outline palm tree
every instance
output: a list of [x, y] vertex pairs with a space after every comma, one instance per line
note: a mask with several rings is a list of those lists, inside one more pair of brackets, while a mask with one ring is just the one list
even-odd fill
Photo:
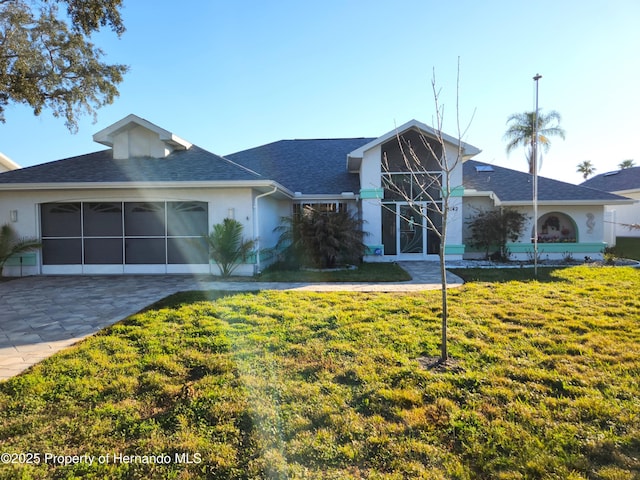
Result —
[[595, 172], [596, 168], [595, 168], [590, 160], [586, 160], [577, 165], [577, 172], [581, 173], [583, 175], [583, 179], [587, 180], [586, 179]]
[[[534, 141], [534, 127], [536, 112], [524, 112], [510, 115], [506, 124], [510, 124], [503, 138], [508, 141], [506, 150], [508, 154], [517, 148], [524, 147], [528, 149], [527, 154], [527, 159], [529, 166], [529, 173], [533, 174], [533, 168], [534, 164], [532, 156], [533, 152], [532, 146]], [[538, 143], [546, 153], [549, 149], [550, 143], [549, 137], [558, 136], [563, 139], [565, 138], [565, 132], [559, 125], [561, 118], [560, 114], [554, 110], [546, 114], [539, 112], [537, 120], [537, 130]]]
[[5, 224], [0, 227], [0, 276], [2, 276], [3, 269], [6, 262], [11, 256], [21, 253], [34, 250], [40, 248], [41, 244], [37, 238], [20, 238], [10, 224]]
[[223, 277], [228, 277], [233, 273], [240, 263], [246, 261], [249, 256], [252, 252], [255, 245], [255, 240], [244, 240], [242, 235], [243, 225], [235, 219], [225, 218], [222, 223], [217, 224], [213, 226], [212, 231], [207, 238], [210, 249], [210, 257], [217, 263]]
[[619, 169], [626, 169], [631, 168], [635, 166], [635, 163], [633, 159], [626, 159], [628, 160], [624, 160], [619, 164], [618, 165]]
[[281, 251], [289, 263], [298, 264], [290, 266], [309, 266], [317, 268], [332, 268], [339, 265], [359, 263], [366, 250], [363, 240], [362, 221], [348, 211], [330, 212], [323, 212], [312, 207], [305, 206], [300, 214], [289, 217], [282, 217], [282, 223], [274, 231], [280, 233], [279, 239], [276, 245], [276, 249]]

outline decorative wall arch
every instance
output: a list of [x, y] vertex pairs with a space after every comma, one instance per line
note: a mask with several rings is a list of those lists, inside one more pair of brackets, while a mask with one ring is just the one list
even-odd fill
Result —
[[[538, 235], [538, 243], [578, 243], [578, 231], [577, 224], [570, 215], [560, 212], [549, 212], [539, 217], [537, 221]], [[533, 239], [533, 231], [531, 237]]]

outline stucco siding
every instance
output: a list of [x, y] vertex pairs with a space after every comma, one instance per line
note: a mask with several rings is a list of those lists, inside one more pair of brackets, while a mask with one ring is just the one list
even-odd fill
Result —
[[[538, 219], [542, 219], [546, 215], [557, 213], [562, 218], [571, 222], [570, 228], [575, 228], [575, 241], [565, 241], [557, 243], [538, 242], [538, 251], [542, 259], [553, 259], [562, 258], [564, 254], [578, 254], [595, 258], [600, 258], [604, 246], [605, 222], [604, 207], [596, 205], [587, 206], [573, 205], [540, 205], [538, 209]], [[527, 216], [522, 233], [516, 242], [509, 243], [513, 260], [526, 260], [532, 257], [533, 245], [532, 241], [534, 228], [533, 211], [533, 206], [511, 207]], [[466, 198], [464, 204], [465, 216], [463, 237], [466, 243], [470, 245], [471, 233], [467, 224], [469, 220], [476, 216], [478, 212], [493, 208], [493, 203], [488, 197]], [[478, 257], [477, 250], [469, 246], [465, 251], [468, 257]], [[539, 235], [541, 230], [539, 224], [538, 229]]]
[[258, 234], [260, 254], [259, 260], [260, 264], [256, 267], [261, 270], [274, 261], [273, 248], [277, 243], [280, 234], [274, 230], [280, 225], [282, 217], [289, 217], [292, 213], [291, 201], [280, 200], [276, 199], [271, 196], [267, 196], [258, 199], [258, 215], [259, 219], [258, 226]]
[[381, 146], [377, 146], [364, 152], [363, 158], [360, 171], [360, 188], [366, 190], [381, 188], [381, 175], [382, 171], [381, 160]]
[[620, 205], [607, 207], [607, 212], [613, 212], [614, 217], [613, 218], [614, 224], [613, 228], [614, 232], [614, 236], [625, 237], [640, 237], [640, 229], [631, 229], [623, 225], [638, 224], [640, 223], [640, 190], [637, 191], [617, 192], [621, 195], [637, 200], [637, 202], [631, 205]]

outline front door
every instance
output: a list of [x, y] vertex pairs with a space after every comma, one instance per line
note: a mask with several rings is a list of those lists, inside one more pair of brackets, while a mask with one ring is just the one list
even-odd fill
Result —
[[423, 225], [424, 219], [420, 211], [420, 206], [398, 205], [399, 209], [399, 238], [400, 254], [423, 254], [425, 251], [425, 240], [426, 238]]
[[406, 203], [394, 203], [382, 205], [382, 223], [384, 251], [385, 255], [396, 255], [405, 259], [418, 258], [422, 258], [425, 254], [427, 250], [427, 240], [425, 220], [423, 213], [425, 206], [418, 204], [410, 205]]

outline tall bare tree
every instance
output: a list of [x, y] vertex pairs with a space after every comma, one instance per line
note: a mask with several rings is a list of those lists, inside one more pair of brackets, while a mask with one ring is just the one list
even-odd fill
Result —
[[[445, 363], [449, 359], [448, 346], [448, 302], [446, 260], [445, 254], [447, 241], [447, 233], [452, 207], [452, 200], [455, 196], [455, 189], [459, 184], [451, 185], [454, 172], [461, 169], [466, 145], [462, 140], [468, 127], [463, 131], [460, 126], [459, 100], [460, 67], [458, 59], [458, 66], [456, 86], [456, 116], [457, 138], [447, 137], [442, 130], [444, 116], [434, 71], [431, 82], [435, 108], [434, 126], [428, 137], [423, 131], [418, 132], [419, 144], [412, 143], [402, 132], [397, 132], [396, 137], [400, 152], [403, 175], [391, 175], [397, 168], [385, 154], [382, 165], [384, 171], [383, 186], [388, 193], [409, 205], [412, 217], [400, 215], [401, 219], [410, 223], [415, 222], [414, 215], [424, 220], [420, 223], [439, 240], [438, 254], [440, 271], [442, 308], [441, 317], [441, 343], [439, 363]], [[382, 202], [383, 208], [391, 207]], [[454, 153], [450, 150], [452, 145]]]

